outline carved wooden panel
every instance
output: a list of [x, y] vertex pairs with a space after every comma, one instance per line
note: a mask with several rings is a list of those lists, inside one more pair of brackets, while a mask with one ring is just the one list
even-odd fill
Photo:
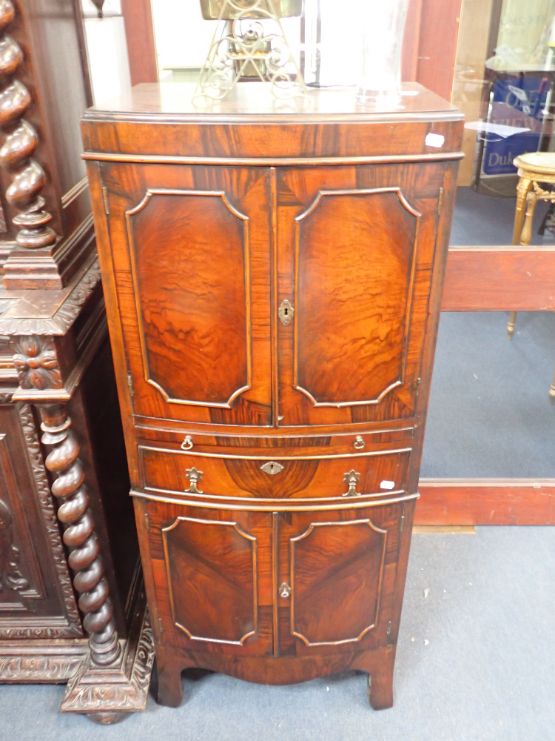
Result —
[[387, 531], [375, 525], [371, 519], [364, 518], [341, 521], [334, 520], [308, 523], [297, 535], [290, 538], [291, 633], [308, 646], [335, 645], [359, 642], [376, 626], [379, 614], [387, 538]]
[[203, 642], [242, 645], [258, 631], [257, 539], [234, 521], [208, 520], [179, 516], [172, 524], [163, 529], [163, 537], [169, 596], [174, 625], [190, 639]]
[[127, 251], [114, 250], [100, 257], [105, 276], [112, 261], [117, 277], [115, 289], [120, 303], [134, 411], [139, 415], [196, 421], [247, 424], [268, 424], [271, 415], [269, 367], [270, 349], [267, 337], [270, 309], [267, 288], [270, 282], [269, 217], [260, 206], [267, 198], [267, 173], [244, 169], [234, 172], [205, 168], [148, 166], [130, 169], [124, 165], [105, 169], [106, 198], [112, 244], [127, 244]]
[[35, 421], [29, 406], [0, 405], [0, 639], [76, 637], [83, 635], [56, 516], [40, 449]]

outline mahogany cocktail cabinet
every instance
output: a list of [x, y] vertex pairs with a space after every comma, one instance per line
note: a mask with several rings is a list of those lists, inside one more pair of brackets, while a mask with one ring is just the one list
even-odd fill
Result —
[[84, 116], [83, 131], [100, 257], [145, 579], [155, 638], [158, 701], [171, 706], [181, 702], [181, 670], [196, 666], [263, 683], [292, 683], [348, 669], [369, 673], [371, 703], [376, 709], [391, 706], [393, 669], [419, 472], [419, 466], [462, 127], [460, 113], [417, 84], [405, 87], [400, 107], [390, 111], [357, 102], [352, 92], [310, 91], [303, 98], [274, 103], [259, 85], [246, 84], [223, 103], [192, 101], [192, 86], [140, 85], [110, 110], [91, 109]]

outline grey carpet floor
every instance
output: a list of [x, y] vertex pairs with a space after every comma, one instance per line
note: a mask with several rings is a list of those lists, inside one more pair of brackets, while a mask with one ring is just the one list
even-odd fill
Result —
[[[555, 426], [555, 404], [549, 402], [547, 390], [555, 372], [555, 312], [519, 313], [515, 338], [509, 340], [505, 330], [507, 312], [480, 313], [443, 313], [441, 317], [423, 460], [421, 472], [424, 477], [512, 477], [555, 478], [555, 448], [553, 441]], [[477, 193], [472, 188], [458, 188], [450, 243], [454, 245], [490, 245], [511, 243], [515, 199]], [[547, 207], [541, 203], [536, 212], [533, 243], [553, 245], [555, 238], [549, 231], [541, 238], [536, 232]]]
[[422, 466], [422, 477], [510, 477], [555, 478], [555, 404], [548, 397], [548, 388], [555, 371], [555, 313], [519, 313], [515, 337], [510, 341], [505, 331], [507, 314], [503, 312], [486, 313], [445, 313], [441, 316]]
[[57, 714], [64, 688], [53, 686], [0, 686], [0, 739], [48, 741], [134, 739], [194, 740], [334, 741], [366, 739], [384, 741], [547, 741], [555, 736], [555, 643], [553, 636], [555, 609], [555, 528], [478, 528], [475, 535], [423, 534], [414, 535], [398, 652], [395, 706], [390, 710], [375, 712], [367, 704], [365, 676], [351, 673], [288, 687], [263, 687], [212, 673], [194, 681], [184, 677], [186, 699], [180, 709], [161, 708], [150, 699], [147, 711], [113, 727], [99, 727], [84, 718]]
[[[457, 194], [450, 241], [450, 245], [507, 245], [511, 244], [516, 197], [503, 197], [476, 191], [468, 187], [461, 187], [457, 189]], [[537, 206], [534, 218], [534, 225], [531, 244], [553, 244], [555, 238], [547, 231], [544, 236], [538, 235], [538, 229], [545, 215], [548, 208], [547, 204], [540, 202]], [[516, 187], [516, 177], [513, 186], [513, 194]]]

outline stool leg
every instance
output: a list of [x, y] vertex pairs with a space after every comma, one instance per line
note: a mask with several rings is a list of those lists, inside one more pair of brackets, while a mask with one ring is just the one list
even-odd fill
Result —
[[526, 211], [525, 207], [528, 195], [533, 183], [532, 179], [524, 177], [520, 177], [516, 190], [516, 196], [515, 215], [513, 231], [513, 244], [520, 244], [521, 235]]
[[[532, 233], [533, 219], [537, 198], [536, 194], [532, 189], [533, 180], [521, 177], [517, 186], [517, 195], [514, 226], [513, 233], [513, 244], [518, 245], [527, 245], [531, 242]], [[508, 321], [506, 326], [506, 330], [511, 339], [514, 334], [516, 325], [517, 311], [510, 312]]]
[[514, 334], [516, 326], [517, 312], [512, 310], [509, 314], [509, 316], [506, 327], [507, 333], [511, 339]]

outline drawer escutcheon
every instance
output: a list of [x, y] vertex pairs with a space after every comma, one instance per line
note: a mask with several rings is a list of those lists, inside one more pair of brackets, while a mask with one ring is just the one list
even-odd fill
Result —
[[270, 475], [276, 475], [280, 473], [284, 470], [284, 466], [277, 462], [273, 461], [269, 461], [260, 466], [260, 469], [264, 472]]

